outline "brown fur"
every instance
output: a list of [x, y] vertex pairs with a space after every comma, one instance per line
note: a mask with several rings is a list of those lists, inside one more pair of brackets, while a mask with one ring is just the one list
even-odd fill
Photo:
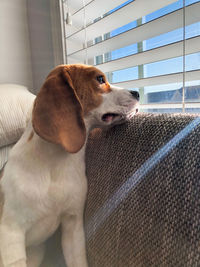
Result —
[[32, 131], [28, 139], [28, 142], [31, 141], [34, 135], [34, 132]]
[[4, 172], [4, 167], [0, 172], [0, 180], [3, 176]]
[[108, 93], [112, 91], [110, 87], [110, 85], [107, 81], [106, 83], [101, 85], [101, 87], [104, 93]]
[[46, 140], [61, 145], [69, 152], [74, 153], [79, 151], [85, 142], [86, 136], [86, 131], [83, 116], [87, 115], [89, 111], [99, 106], [102, 101], [102, 93], [107, 93], [110, 87], [107, 81], [105, 86], [100, 85], [96, 79], [96, 76], [103, 75], [106, 81], [105, 75], [100, 71], [94, 67], [77, 64], [73, 65], [61, 65], [57, 67], [49, 74], [36, 99], [33, 110], [33, 119], [32, 121], [35, 132], [40, 136]]

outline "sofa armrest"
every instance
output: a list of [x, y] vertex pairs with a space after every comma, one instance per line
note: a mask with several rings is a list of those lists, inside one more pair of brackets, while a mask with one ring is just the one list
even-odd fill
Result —
[[0, 96], [1, 94], [0, 101], [0, 147], [2, 147], [13, 144], [13, 143], [17, 142], [23, 133], [27, 124], [27, 122], [31, 117], [32, 108], [35, 97], [32, 93], [30, 93], [26, 87], [14, 84], [0, 84]]
[[200, 233], [199, 229], [200, 221], [200, 129], [200, 118], [192, 115], [168, 115], [138, 114], [131, 122], [112, 128], [106, 132], [96, 131], [90, 136], [87, 149], [87, 173], [89, 189], [85, 215], [85, 222], [87, 241], [88, 258], [91, 267], [106, 267], [173, 266], [200, 266], [199, 252], [200, 246]]

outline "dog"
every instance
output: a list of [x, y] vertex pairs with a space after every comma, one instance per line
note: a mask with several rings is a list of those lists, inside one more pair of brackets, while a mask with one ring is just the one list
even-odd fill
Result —
[[70, 65], [60, 65], [50, 72], [36, 98], [33, 106], [32, 117], [23, 135], [11, 151], [9, 158], [4, 170], [0, 183], [0, 239], [1, 267], [39, 267], [42, 261], [45, 249], [44, 243], [56, 230], [61, 223], [62, 230], [62, 247], [65, 260], [68, 267], [88, 267], [83, 226], [83, 213], [87, 190], [87, 180], [85, 174], [85, 162], [84, 157], [87, 138], [90, 131], [96, 127], [107, 128], [114, 125], [122, 123], [131, 118], [138, 110], [137, 106], [140, 95], [135, 91], [130, 91], [112, 86], [107, 81], [104, 73], [92, 66], [77, 64]]

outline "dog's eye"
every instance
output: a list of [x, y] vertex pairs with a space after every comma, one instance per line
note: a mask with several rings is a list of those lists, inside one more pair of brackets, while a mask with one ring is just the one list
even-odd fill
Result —
[[104, 77], [101, 75], [96, 77], [97, 81], [101, 84], [105, 83]]

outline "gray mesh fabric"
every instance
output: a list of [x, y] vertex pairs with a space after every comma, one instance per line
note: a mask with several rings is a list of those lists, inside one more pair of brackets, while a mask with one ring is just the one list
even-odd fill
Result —
[[[200, 266], [200, 128], [198, 124], [187, 127], [197, 117], [186, 115], [145, 115], [139, 114], [130, 122], [113, 128], [105, 132], [97, 131], [90, 136], [87, 149], [87, 172], [89, 188], [87, 204], [85, 214], [85, 222], [86, 226], [88, 259], [91, 267], [125, 267], [134, 266], [138, 267], [161, 266]], [[172, 142], [175, 142], [171, 149], [166, 152]], [[136, 173], [132, 180], [127, 184], [128, 179]], [[163, 153], [162, 157], [159, 156], [159, 150]], [[135, 184], [134, 179], [139, 179]]]

